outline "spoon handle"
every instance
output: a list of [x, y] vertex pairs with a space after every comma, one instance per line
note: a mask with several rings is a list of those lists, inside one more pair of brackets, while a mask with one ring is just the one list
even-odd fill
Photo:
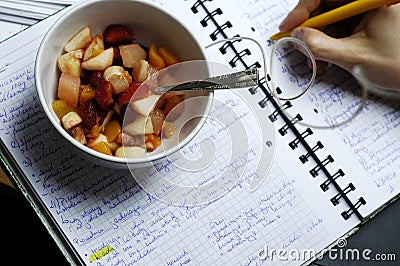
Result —
[[179, 91], [211, 91], [225, 89], [232, 89], [248, 87], [256, 86], [258, 83], [258, 70], [259, 69], [255, 68], [250, 69], [232, 73], [216, 76], [203, 80], [190, 81], [176, 85], [167, 86], [152, 88], [151, 91], [154, 94], [161, 94], [166, 92]]

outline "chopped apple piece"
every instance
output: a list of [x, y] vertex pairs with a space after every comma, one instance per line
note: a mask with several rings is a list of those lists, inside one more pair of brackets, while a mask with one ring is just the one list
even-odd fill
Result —
[[76, 49], [78, 50], [74, 50], [70, 52], [71, 54], [77, 58], [82, 59], [83, 59], [84, 51], [84, 49]]
[[62, 117], [61, 121], [64, 129], [68, 130], [74, 127], [82, 122], [82, 119], [77, 112], [73, 111], [71, 111]]
[[81, 60], [76, 56], [77, 52], [76, 51], [72, 51], [64, 54], [58, 57], [57, 61], [57, 65], [60, 71], [64, 73], [70, 74], [75, 76], [80, 77], [80, 76], [82, 72], [81, 64]]
[[144, 82], [147, 78], [148, 74], [148, 70], [150, 66], [150, 64], [145, 60], [140, 60], [139, 62], [135, 63], [135, 65], [133, 67], [132, 75], [135, 80], [140, 82]]
[[165, 138], [171, 138], [175, 133], [177, 129], [177, 126], [172, 123], [168, 121], [165, 121], [163, 125], [162, 133]]
[[105, 71], [103, 76], [106, 80], [110, 82], [113, 88], [113, 93], [116, 94], [123, 92], [128, 89], [131, 82], [132, 82], [132, 78], [129, 73], [128, 71], [124, 70], [124, 68], [120, 66], [109, 66], [111, 67], [107, 67]]
[[135, 146], [131, 146], [127, 147], [121, 146], [123, 147], [119, 147], [115, 152], [115, 156], [117, 157], [126, 158], [137, 158], [144, 157], [146, 153], [146, 150], [140, 147]]
[[117, 138], [117, 142], [121, 143], [124, 146], [138, 146], [144, 148], [145, 148], [145, 136], [143, 135], [130, 135], [124, 132], [121, 132]]
[[160, 73], [158, 69], [151, 65], [149, 65], [149, 66], [147, 69], [147, 77], [145, 83], [151, 88], [156, 88], [158, 85], [159, 87], [158, 79], [159, 73]]
[[87, 60], [96, 56], [102, 52], [103, 50], [104, 52], [104, 39], [102, 33], [98, 33], [90, 42], [87, 46], [84, 53], [83, 57], [83, 61], [87, 61]]
[[123, 75], [125, 70], [124, 69], [122, 66], [110, 66], [106, 68], [102, 77], [108, 81], [110, 80], [112, 76], [117, 75]]
[[109, 141], [108, 145], [112, 153], [115, 153], [116, 149], [120, 147], [121, 146], [118, 142], [114, 141], [110, 143]]
[[128, 45], [123, 45], [119, 46], [120, 55], [121, 55], [123, 63], [124, 66], [130, 68], [134, 67], [135, 64], [141, 60], [145, 60], [147, 56], [147, 54], [145, 50], [138, 44], [126, 44]]
[[88, 26], [86, 26], [77, 33], [65, 44], [64, 49], [66, 52], [70, 52], [78, 49], [82, 49], [86, 47], [87, 43], [89, 43], [91, 41], [92, 37], [92, 32], [90, 27]]
[[142, 116], [138, 115], [133, 122], [130, 123], [125, 126], [124, 125], [123, 131], [130, 135], [139, 135], [152, 134], [153, 132], [153, 126], [150, 117]]
[[101, 53], [96, 56], [89, 59], [81, 63], [82, 68], [88, 70], [94, 70], [101, 71], [112, 65], [114, 54], [114, 50], [112, 47], [105, 50], [101, 52]]
[[79, 77], [66, 73], [61, 73], [61, 75], [59, 79], [58, 92], [58, 97], [61, 101], [62, 100], [72, 107], [77, 107], [78, 105], [79, 96], [80, 88], [80, 82], [81, 82]]
[[186, 97], [184, 92], [169, 92], [162, 95], [153, 95], [152, 88], [167, 85], [173, 85], [181, 83], [174, 75], [160, 70], [168, 66], [179, 62], [178, 58], [164, 47], [157, 48], [155, 43], [148, 48], [139, 43], [135, 43], [136, 35], [129, 27], [117, 24], [110, 24], [105, 30], [92, 36], [92, 29], [88, 25], [74, 34], [65, 44], [61, 55], [56, 59], [58, 69], [61, 74], [58, 81], [57, 99], [52, 102], [53, 110], [65, 131], [77, 141], [94, 150], [111, 156], [133, 158], [143, 157], [161, 145], [162, 137], [170, 138], [178, 128], [170, 122], [182, 113], [184, 109], [183, 101]]
[[89, 140], [88, 145], [88, 146], [92, 146], [100, 142], [106, 142], [107, 144], [108, 140], [107, 142], [107, 137], [103, 134], [100, 133], [96, 138], [93, 138]]
[[127, 71], [125, 71], [123, 75], [115, 75], [111, 77], [109, 81], [111, 84], [113, 88], [113, 92], [114, 94], [118, 94], [123, 92], [129, 88], [129, 84], [132, 82], [132, 78], [131, 77]]
[[148, 116], [152, 110], [153, 110], [156, 105], [158, 100], [160, 97], [160, 95], [154, 95], [150, 94], [148, 97], [132, 102], [131, 101], [131, 105], [135, 111], [144, 116]]
[[158, 108], [154, 108], [150, 113], [149, 115], [151, 118], [152, 123], [153, 127], [153, 130], [156, 135], [160, 135], [165, 119], [164, 113], [162, 109]]

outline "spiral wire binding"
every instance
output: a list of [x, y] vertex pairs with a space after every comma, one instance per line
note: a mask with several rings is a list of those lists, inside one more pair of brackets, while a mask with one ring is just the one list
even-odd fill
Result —
[[355, 188], [353, 184], [351, 183], [349, 183], [347, 187], [342, 190], [343, 192], [344, 193], [339, 193], [335, 196], [332, 198], [331, 199], [332, 204], [335, 206], [339, 204], [339, 200], [344, 196], [342, 195], [348, 194], [350, 192], [355, 190]]
[[[313, 134], [313, 131], [309, 128], [307, 128], [301, 135], [301, 139], [304, 139], [309, 136]], [[300, 141], [299, 138], [296, 138], [296, 139], [290, 142], [289, 145], [292, 149], [293, 150], [297, 148]], [[316, 150], [318, 150], [319, 149], [315, 149], [315, 146], [312, 150], [314, 154]], [[321, 142], [317, 142], [320, 144], [317, 144], [318, 146], [323, 144]], [[321, 149], [323, 147], [322, 145]]]
[[325, 182], [320, 185], [320, 187], [324, 192], [328, 190], [329, 188], [329, 184], [330, 186], [331, 182], [336, 180], [337, 178], [345, 176], [344, 175], [344, 173], [342, 169], [339, 169], [336, 174], [333, 175], [331, 180], [327, 179]]
[[[351, 208], [341, 213], [342, 217], [346, 220], [349, 219], [354, 212], [355, 211]], [[365, 199], [362, 197], [360, 197], [358, 201], [354, 204], [355, 209], [357, 209], [363, 205], [367, 204], [366, 203]]]
[[[299, 159], [304, 165], [308, 160], [310, 156], [320, 149], [324, 148], [323, 144], [319, 141], [318, 141], [316, 145], [312, 148], [311, 152], [309, 152], [305, 154], [300, 156]], [[312, 130], [311, 133], [312, 135]]]
[[283, 136], [285, 136], [288, 132], [289, 129], [290, 131], [290, 126], [295, 124], [296, 123], [300, 121], [302, 121], [303, 118], [302, 118], [300, 114], [297, 114], [290, 122], [290, 124], [286, 124], [281, 128], [277, 131]]
[[[285, 135], [289, 129], [297, 138], [288, 144], [293, 150], [300, 144], [306, 149], [307, 153], [299, 158], [304, 165], [311, 157], [317, 164], [310, 172], [313, 177], [318, 176], [319, 172], [323, 172], [327, 179], [320, 187], [323, 191], [327, 191], [331, 185], [339, 192], [335, 197], [336, 200], [343, 199], [350, 208], [340, 214], [346, 220], [350, 218], [353, 214], [361, 221], [365, 220], [358, 210], [361, 206], [366, 204], [365, 200], [361, 197], [354, 205], [347, 195], [353, 190], [353, 183], [343, 190], [336, 181], [337, 178], [344, 176], [344, 172], [340, 169], [332, 176], [325, 166], [335, 160], [330, 155], [322, 162], [316, 154], [318, 150], [325, 148], [320, 141], [312, 148], [305, 139], [308, 136], [313, 134], [312, 130], [308, 128], [301, 134], [295, 125], [297, 123], [316, 128], [332, 128], [332, 126], [327, 127], [323, 127], [312, 125], [302, 122], [302, 118], [298, 115], [291, 117], [285, 110], [292, 107], [290, 100], [296, 99], [302, 96], [305, 92], [301, 93], [295, 97], [288, 99], [279, 96], [280, 92], [278, 87], [275, 87], [267, 68], [265, 52], [261, 44], [253, 38], [237, 35], [233, 37], [228, 37], [225, 32], [225, 28], [232, 27], [230, 20], [221, 25], [214, 19], [214, 16], [223, 14], [222, 10], [210, 12], [204, 2], [210, 2], [214, 0], [197, 0], [191, 9], [194, 14], [198, 13], [198, 8], [203, 8], [207, 15], [201, 22], [202, 26], [205, 28], [210, 20], [217, 28], [210, 36], [212, 43], [204, 47], [207, 49], [218, 44], [224, 43], [218, 50], [225, 55], [228, 49], [234, 52], [235, 56], [229, 63], [232, 67], [236, 67], [239, 62], [247, 69], [255, 67], [261, 68], [261, 64], [256, 62], [250, 66], [246, 64], [244, 57], [251, 55], [251, 53], [248, 49], [238, 52], [234, 44], [243, 40], [250, 41], [257, 45], [263, 57], [263, 64], [265, 76], [260, 78], [258, 86], [249, 89], [249, 93], [255, 94], [258, 88], [262, 90], [266, 97], [258, 103], [262, 109], [270, 102], [276, 110], [268, 116], [273, 123], [279, 116], [284, 120], [285, 126], [279, 130]], [[308, 47], [302, 42], [297, 39], [286, 37], [282, 41], [291, 41], [295, 42], [304, 48], [312, 59], [313, 68], [313, 72], [316, 72], [316, 64], [314, 56]], [[348, 122], [356, 116], [364, 106], [367, 99], [367, 91], [363, 85], [362, 103], [354, 116], [347, 120], [335, 126], [339, 126]], [[306, 92], [311, 87], [315, 79], [315, 73], [307, 86]], [[223, 39], [217, 41], [218, 35], [222, 35]], [[278, 100], [286, 100], [282, 105]]]

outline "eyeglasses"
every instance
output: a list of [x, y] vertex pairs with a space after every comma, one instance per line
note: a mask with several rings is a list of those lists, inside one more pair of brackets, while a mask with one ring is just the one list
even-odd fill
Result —
[[[269, 93], [275, 98], [281, 109], [291, 120], [296, 120], [296, 123], [312, 128], [327, 129], [343, 126], [350, 122], [362, 111], [367, 101], [368, 96], [368, 92], [366, 83], [355, 79], [352, 75], [337, 67], [331, 65], [326, 68], [323, 74], [317, 74], [317, 62], [312, 52], [304, 42], [292, 37], [288, 37], [277, 40], [279, 41], [269, 43], [267, 49], [258, 41], [250, 37], [244, 37], [240, 36], [217, 41], [207, 46], [208, 48], [222, 42], [246, 40], [255, 43], [261, 53], [265, 75], [264, 79]], [[267, 54], [268, 48], [270, 52], [269, 57]]]
[[[367, 88], [357, 80], [349, 73], [339, 68], [332, 65], [328, 65], [324, 72], [317, 76], [317, 62], [308, 46], [299, 40], [291, 37], [287, 37], [279, 40], [273, 44], [269, 64], [270, 78], [268, 86], [271, 92], [289, 118], [298, 120], [296, 122], [305, 126], [314, 128], [327, 129], [343, 126], [350, 122], [362, 111], [366, 103], [368, 96]], [[285, 108], [286, 101], [292, 101], [291, 108]]]

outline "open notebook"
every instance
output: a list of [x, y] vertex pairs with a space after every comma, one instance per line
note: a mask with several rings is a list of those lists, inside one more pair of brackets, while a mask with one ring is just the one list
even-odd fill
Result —
[[[266, 91], [262, 80], [257, 88], [244, 89], [238, 93], [227, 91], [216, 93], [212, 115], [197, 137], [183, 149], [181, 157], [170, 158], [157, 166], [134, 171], [135, 180], [129, 171], [103, 168], [82, 159], [60, 137], [45, 118], [37, 98], [34, 81], [34, 63], [37, 49], [44, 34], [60, 13], [39, 23], [1, 44], [0, 71], [0, 128], [2, 160], [10, 174], [28, 198], [71, 263], [94, 265], [179, 265], [191, 263], [195, 265], [258, 265], [262, 262], [269, 265], [297, 265], [314, 259], [316, 254], [343, 243], [344, 239], [388, 203], [396, 199], [400, 191], [400, 176], [399, 106], [374, 98], [369, 101], [362, 113], [344, 127], [332, 130], [320, 130], [307, 127], [290, 120], [281, 110], [282, 106]], [[277, 24], [297, 2], [288, 0], [242, 1], [214, 0], [179, 0], [179, 9], [175, 8], [178, 1], [153, 1], [171, 11], [195, 32], [204, 46], [219, 40], [239, 35], [258, 39], [267, 51], [271, 50], [266, 39], [277, 30]], [[212, 60], [223, 63], [234, 69], [262, 67], [262, 56], [253, 43], [244, 41], [222, 42], [207, 49]], [[177, 192], [158, 182], [154, 175], [186, 186], [203, 184], [222, 176], [233, 184], [230, 190], [210, 200], [210, 195], [222, 192], [212, 186], [198, 193], [191, 191], [179, 191], [180, 207], [173, 203]], [[358, 85], [348, 74], [332, 67], [323, 75], [335, 77], [337, 87]], [[189, 163], [183, 159], [197, 160], [209, 152], [216, 159], [194, 173], [183, 170]], [[306, 97], [289, 105], [291, 112], [306, 113], [309, 108], [316, 109], [314, 100]], [[323, 108], [330, 101], [323, 101], [319, 106], [332, 118], [344, 111], [339, 108]], [[263, 181], [255, 191], [249, 192], [251, 180]], [[324, 77], [320, 77], [316, 88], [325, 92]], [[245, 132], [245, 144], [235, 141]], [[201, 195], [209, 200], [202, 201]]]

